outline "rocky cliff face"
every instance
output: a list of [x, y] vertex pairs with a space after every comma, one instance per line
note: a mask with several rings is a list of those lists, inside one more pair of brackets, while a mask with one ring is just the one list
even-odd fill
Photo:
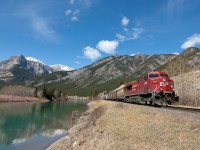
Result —
[[48, 74], [53, 72], [53, 69], [49, 66], [39, 62], [28, 60], [27, 59], [27, 64], [26, 68], [30, 70], [31, 71], [33, 75], [37, 75]]
[[[23, 55], [17, 55], [19, 56], [14, 56], [7, 60], [2, 62], [0, 62], [0, 81], [6, 82], [8, 81], [15, 80], [16, 78], [20, 80], [26, 80], [34, 76], [39, 76], [43, 74], [49, 74], [53, 72], [59, 71], [63, 71], [62, 68], [58, 68], [56, 69], [50, 66], [49, 66], [38, 60], [30, 57], [25, 58]], [[64, 67], [63, 65], [62, 67]]]
[[15, 65], [19, 65], [20, 67], [24, 67], [24, 69], [27, 65], [27, 61], [25, 57], [21, 55], [17, 55], [19, 56], [14, 56], [12, 57], [8, 60], [4, 61], [0, 63], [0, 68], [1, 72], [3, 70], [11, 70]]
[[14, 79], [14, 73], [13, 75], [12, 69], [16, 66], [20, 66], [20, 68], [24, 68], [23, 67], [25, 68], [27, 65], [27, 61], [24, 56], [20, 55], [16, 56], [11, 57], [9, 60], [4, 61], [0, 63], [0, 80], [5, 82], [11, 80], [13, 77]]

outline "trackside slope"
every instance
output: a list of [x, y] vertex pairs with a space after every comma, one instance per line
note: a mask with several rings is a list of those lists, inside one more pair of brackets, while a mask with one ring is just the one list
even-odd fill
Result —
[[144, 150], [156, 150], [154, 149], [165, 150], [190, 149], [196, 150], [199, 149], [200, 133], [200, 119], [199, 114], [169, 110], [158, 108], [115, 102], [98, 100], [89, 103], [89, 111], [85, 113], [85, 115], [81, 117], [76, 125], [69, 130], [70, 135], [63, 138], [53, 144], [48, 148], [49, 150], [58, 149], [62, 150], [66, 149], [81, 150], [109, 150], [113, 149], [118, 150], [137, 149]]

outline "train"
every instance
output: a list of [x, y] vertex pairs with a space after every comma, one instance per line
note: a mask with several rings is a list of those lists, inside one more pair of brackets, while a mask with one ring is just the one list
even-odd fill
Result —
[[155, 72], [150, 72], [143, 75], [135, 81], [130, 82], [122, 85], [116, 89], [108, 93], [105, 92], [101, 95], [103, 95], [103, 99], [108, 100], [114, 100], [128, 102], [143, 104], [156, 105], [163, 105], [168, 106], [178, 101], [179, 98], [175, 92], [174, 87], [174, 82], [169, 76], [166, 72], [160, 71], [153, 71]]

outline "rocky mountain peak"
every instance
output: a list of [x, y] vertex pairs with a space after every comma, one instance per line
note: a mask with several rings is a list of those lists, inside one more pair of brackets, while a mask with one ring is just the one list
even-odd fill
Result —
[[27, 79], [34, 76], [38, 76], [44, 74], [48, 74], [59, 71], [70, 71], [75, 69], [62, 65], [55, 65], [52, 67], [45, 64], [41, 61], [35, 58], [31, 57], [26, 57], [26, 58], [22, 55], [16, 55], [18, 56], [13, 56], [9, 59], [5, 61], [0, 62], [0, 81], [6, 81], [15, 80], [15, 76], [16, 77], [18, 81], [18, 79], [26, 80]]
[[54, 72], [61, 71], [70, 71], [75, 70], [73, 68], [60, 64], [56, 64], [58, 65], [53, 65], [49, 66], [53, 69]]
[[14, 66], [19, 65], [22, 67], [26, 67], [27, 62], [26, 58], [22, 55], [19, 55], [11, 57], [9, 60], [4, 61], [0, 63], [0, 70], [9, 70], [13, 68]]
[[192, 47], [188, 48], [181, 53], [182, 55], [187, 57], [188, 56], [192, 54], [199, 53], [200, 51], [200, 49], [199, 49], [195, 47]]
[[30, 61], [38, 63], [44, 64], [41, 60], [31, 57], [26, 57], [27, 60]]

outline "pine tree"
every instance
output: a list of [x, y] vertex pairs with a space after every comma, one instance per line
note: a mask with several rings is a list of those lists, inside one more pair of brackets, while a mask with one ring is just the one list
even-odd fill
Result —
[[38, 89], [39, 88], [35, 87], [34, 92], [35, 93], [33, 93], [35, 97], [38, 97]]

